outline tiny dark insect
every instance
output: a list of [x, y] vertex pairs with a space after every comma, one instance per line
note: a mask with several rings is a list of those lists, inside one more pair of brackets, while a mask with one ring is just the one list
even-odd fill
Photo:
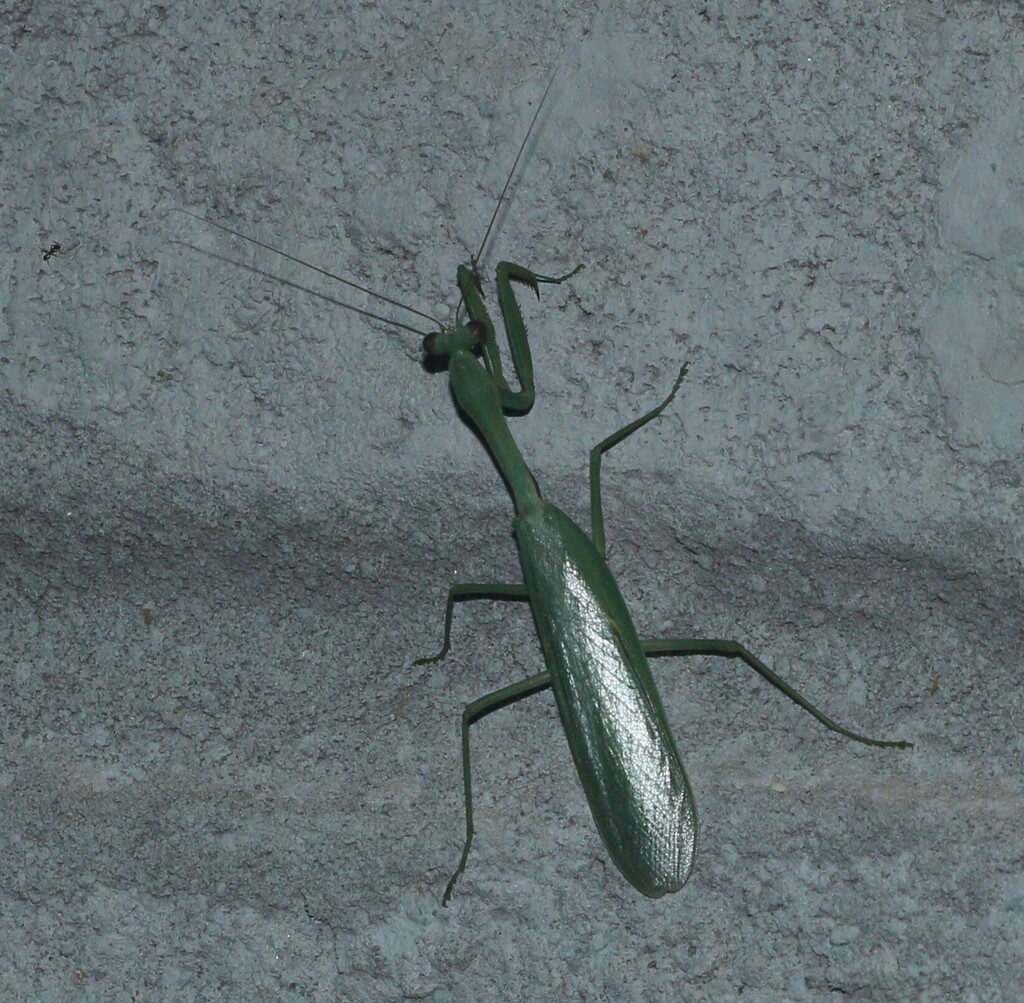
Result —
[[43, 254], [43, 261], [49, 261], [54, 256], [63, 252], [63, 247], [60, 243], [54, 242], [50, 246]]

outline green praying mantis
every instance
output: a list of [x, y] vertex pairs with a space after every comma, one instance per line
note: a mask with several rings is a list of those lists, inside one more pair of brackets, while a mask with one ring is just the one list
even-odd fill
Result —
[[[688, 369], [683, 365], [669, 393], [658, 405], [595, 445], [590, 454], [590, 535], [544, 496], [511, 433], [506, 416], [526, 415], [535, 402], [532, 354], [514, 283], [539, 294], [540, 286], [565, 284], [582, 266], [560, 276], [546, 275], [504, 260], [496, 268], [497, 297], [518, 390], [512, 390], [505, 376], [494, 325], [486, 307], [477, 265], [520, 159], [554, 80], [552, 75], [510, 171], [476, 256], [456, 270], [461, 302], [453, 323], [423, 336], [425, 355], [446, 361], [451, 390], [458, 405], [484, 441], [510, 493], [514, 509], [513, 529], [522, 568], [521, 583], [458, 583], [447, 593], [442, 650], [416, 664], [440, 662], [449, 652], [455, 603], [475, 599], [529, 602], [544, 657], [545, 670], [486, 695], [464, 707], [461, 730], [466, 831], [461, 856], [441, 899], [446, 906], [467, 864], [474, 834], [470, 741], [470, 726], [490, 712], [550, 687], [592, 815], [609, 856], [630, 884], [651, 899], [682, 889], [693, 870], [699, 827], [693, 793], [648, 662], [650, 656], [716, 655], [741, 660], [831, 731], [869, 746], [911, 748], [911, 742], [873, 739], [836, 723], [737, 641], [703, 638], [641, 639], [607, 562], [600, 476], [602, 455], [659, 416], [673, 402]], [[423, 318], [428, 315], [213, 221], [198, 219]], [[422, 330], [391, 322], [422, 335]]]

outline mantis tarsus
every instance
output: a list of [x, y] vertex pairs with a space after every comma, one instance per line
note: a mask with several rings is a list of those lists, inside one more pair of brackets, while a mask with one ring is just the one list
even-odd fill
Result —
[[[539, 296], [540, 284], [562, 285], [582, 267], [560, 276], [545, 275], [504, 260], [495, 269], [498, 300], [519, 390], [512, 390], [504, 375], [495, 330], [485, 305], [477, 265], [510, 182], [555, 77], [551, 77], [515, 160], [477, 254], [456, 273], [462, 301], [455, 322], [423, 337], [423, 351], [446, 360], [453, 396], [486, 444], [510, 492], [515, 510], [513, 528], [523, 572], [522, 584], [464, 583], [450, 588], [446, 605], [441, 652], [416, 664], [436, 662], [448, 655], [455, 602], [471, 599], [528, 601], [545, 658], [545, 671], [484, 696], [465, 707], [461, 726], [466, 822], [463, 853], [441, 899], [446, 906], [466, 865], [474, 834], [469, 728], [475, 721], [494, 710], [550, 686], [592, 814], [610, 857], [625, 877], [643, 894], [655, 898], [682, 888], [691, 873], [698, 841], [698, 824], [693, 795], [648, 663], [648, 655], [714, 655], [740, 659], [830, 730], [870, 746], [908, 748], [909, 742], [871, 739], [833, 721], [736, 641], [702, 638], [641, 640], [607, 564], [599, 471], [603, 454], [661, 414], [674, 398], [688, 369], [684, 364], [664, 401], [592, 448], [590, 459], [591, 535], [545, 498], [513, 439], [506, 418], [530, 412], [535, 396], [531, 350], [513, 282], [530, 288]], [[205, 222], [304, 265], [309, 264], [219, 223]], [[393, 305], [411, 308], [315, 266], [308, 266]], [[467, 320], [458, 320], [464, 306]]]

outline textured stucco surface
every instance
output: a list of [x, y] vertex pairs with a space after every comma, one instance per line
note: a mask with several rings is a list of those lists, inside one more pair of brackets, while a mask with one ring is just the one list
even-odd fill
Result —
[[[0, 658], [0, 996], [5, 1000], [995, 1000], [1021, 998], [1024, 899], [1021, 776], [1021, 480], [1024, 473], [1024, 24], [1017, 4], [904, 3], [636, 5], [478, 5], [474, 12], [398, 1], [379, 5], [15, 5], [3, 16], [0, 112], [0, 606], [5, 640]], [[469, 868], [449, 909], [438, 898], [462, 844], [458, 720], [464, 703], [542, 667], [527, 610], [479, 603], [458, 610], [453, 653], [443, 665], [412, 665], [439, 645], [444, 592], [453, 580], [516, 581], [509, 501], [487, 454], [452, 406], [444, 374], [423, 369], [416, 336], [362, 318], [262, 271], [374, 310], [370, 303], [173, 210], [204, 214], [445, 318], [454, 310], [454, 267], [473, 252], [552, 66], [562, 67], [483, 265], [509, 256], [547, 272], [587, 263], [571, 284], [526, 305], [537, 367], [538, 404], [512, 427], [548, 496], [585, 521], [587, 449], [662, 397], [684, 359], [691, 372], [669, 413], [607, 458], [604, 496], [612, 563], [643, 635], [738, 638], [844, 723], [917, 743], [912, 754], [863, 749], [836, 738], [733, 663], [659, 660], [654, 668], [698, 797], [703, 829], [697, 871], [683, 892], [651, 903], [606, 864], [548, 694], [490, 716], [474, 730], [478, 834]]]

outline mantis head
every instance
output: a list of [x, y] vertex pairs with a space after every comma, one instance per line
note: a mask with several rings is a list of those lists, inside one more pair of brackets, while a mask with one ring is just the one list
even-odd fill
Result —
[[470, 320], [465, 324], [461, 324], [429, 334], [424, 337], [422, 344], [423, 351], [429, 356], [449, 357], [459, 351], [473, 351], [484, 344], [486, 333], [485, 325], [480, 320]]

